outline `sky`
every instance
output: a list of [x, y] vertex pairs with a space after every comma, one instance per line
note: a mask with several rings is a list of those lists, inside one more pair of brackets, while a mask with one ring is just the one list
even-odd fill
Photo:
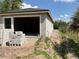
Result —
[[23, 0], [22, 6], [23, 4], [22, 9], [29, 8], [38, 8], [49, 9], [51, 13], [54, 20], [60, 20], [61, 19], [65, 21], [69, 21], [70, 19], [74, 14], [77, 9], [78, 7], [79, 9], [79, 0]]
[[[23, 9], [28, 8], [36, 8], [49, 9], [54, 20], [60, 20], [60, 19], [64, 21], [69, 21], [70, 19], [74, 14], [79, 7], [79, 0], [23, 0], [22, 5], [24, 5], [20, 7]], [[2, 0], [0, 0], [0, 1], [4, 1]]]

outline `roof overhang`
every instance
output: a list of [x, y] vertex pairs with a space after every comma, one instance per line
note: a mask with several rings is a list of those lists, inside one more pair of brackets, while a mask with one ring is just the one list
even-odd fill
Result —
[[8, 16], [21, 15], [25, 15], [28, 14], [26, 15], [30, 14], [28, 15], [35, 14], [46, 14], [50, 17], [52, 24], [54, 22], [51, 14], [49, 10], [43, 10], [45, 11], [41, 10], [43, 11], [31, 11], [25, 12], [27, 11], [19, 12], [12, 12], [0, 13], [0, 16]]

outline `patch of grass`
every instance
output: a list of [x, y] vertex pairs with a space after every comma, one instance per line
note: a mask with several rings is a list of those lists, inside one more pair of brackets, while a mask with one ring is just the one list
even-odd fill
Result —
[[41, 41], [41, 38], [39, 38], [36, 42], [35, 46], [38, 46]]
[[48, 48], [50, 47], [50, 43], [49, 42], [50, 38], [47, 37], [44, 39], [46, 44]]
[[[41, 43], [40, 42], [44, 41], [47, 47], [49, 48], [50, 47], [50, 43], [48, 42], [50, 42], [50, 38], [46, 37], [44, 38], [39, 38], [36, 42], [35, 47], [39, 47], [37, 46]], [[42, 39], [43, 39], [43, 40], [42, 41]]]
[[42, 51], [38, 50], [34, 53], [37, 55], [43, 55], [48, 59], [52, 59], [52, 58], [46, 51]]
[[[44, 58], [51, 59], [53, 58], [45, 51], [39, 50], [37, 50], [38, 46], [40, 43], [40, 42], [44, 41], [47, 47], [48, 47], [49, 49], [50, 45], [48, 41], [51, 40], [47, 37], [45, 38], [39, 38], [36, 43], [35, 45], [34, 52], [35, 55], [42, 55], [46, 57]], [[43, 39], [43, 40], [42, 41], [42, 39]]]
[[[34, 52], [35, 55], [42, 55], [46, 57], [44, 58], [51, 59], [59, 59], [57, 54], [55, 50], [54, 49], [54, 45], [49, 43], [52, 43], [49, 37], [44, 37], [46, 38], [39, 38], [35, 45]], [[52, 55], [51, 57], [45, 49], [45, 51], [43, 50], [39, 50], [40, 46], [39, 48], [40, 42], [42, 42], [43, 41], [46, 45], [48, 50], [50, 48], [53, 50], [50, 52], [53, 52]]]

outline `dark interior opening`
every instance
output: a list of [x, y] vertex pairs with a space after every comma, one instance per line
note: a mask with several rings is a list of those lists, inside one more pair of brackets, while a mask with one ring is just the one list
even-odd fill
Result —
[[17, 17], [15, 18], [14, 19], [14, 31], [23, 31], [23, 33], [25, 33], [27, 35], [39, 35], [40, 31], [39, 21], [39, 17]]
[[5, 18], [5, 28], [7, 29], [11, 29], [11, 18]]

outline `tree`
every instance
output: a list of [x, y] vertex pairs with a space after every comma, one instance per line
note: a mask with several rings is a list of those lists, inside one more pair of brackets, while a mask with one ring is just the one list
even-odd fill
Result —
[[9, 9], [9, 4], [8, 0], [4, 0], [6, 1], [0, 2], [1, 3], [0, 6], [0, 10], [1, 12], [6, 11], [10, 10]]
[[79, 39], [79, 9], [77, 9], [77, 10], [72, 18], [73, 20], [69, 27], [70, 31], [71, 31], [75, 32], [73, 33], [76, 34], [76, 38]]
[[79, 30], [79, 8], [75, 13], [73, 17], [72, 18], [73, 20], [71, 24], [70, 25], [70, 29], [75, 30], [75, 31]]
[[20, 7], [22, 4], [21, 5], [22, 1], [23, 0], [11, 0], [10, 3], [11, 1], [10, 8], [11, 6], [11, 10], [20, 9]]
[[68, 24], [67, 22], [61, 20], [59, 21], [55, 21], [54, 24], [54, 29], [58, 29], [63, 32], [67, 32], [66, 31]]
[[22, 4], [21, 5], [22, 1], [23, 0], [5, 0], [1, 2], [0, 3], [0, 11], [2, 12], [12, 10], [20, 9], [20, 7]]

